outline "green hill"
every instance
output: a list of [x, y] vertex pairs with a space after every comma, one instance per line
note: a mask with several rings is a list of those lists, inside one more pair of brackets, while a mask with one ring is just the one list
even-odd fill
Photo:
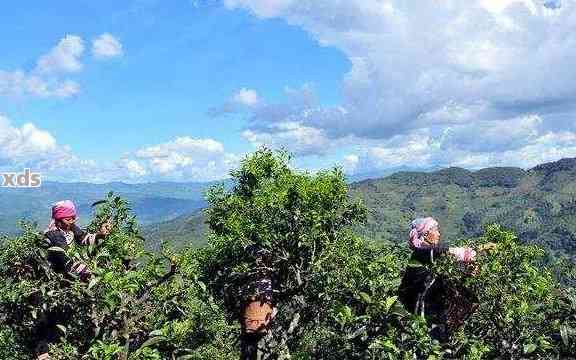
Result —
[[[566, 254], [574, 259], [576, 255], [576, 159], [564, 159], [559, 161], [540, 165], [530, 170], [506, 167], [483, 169], [475, 172], [459, 168], [449, 168], [429, 173], [421, 172], [400, 172], [384, 178], [361, 181], [350, 185], [351, 196], [362, 199], [369, 210], [368, 223], [358, 230], [370, 239], [387, 242], [405, 242], [408, 224], [415, 217], [429, 215], [438, 219], [446, 241], [450, 242], [456, 239], [478, 236], [482, 233], [484, 225], [491, 223], [500, 223], [516, 232], [523, 242], [541, 244], [555, 252]], [[196, 211], [192, 214], [181, 216], [174, 220], [146, 227], [145, 232], [147, 238], [156, 243], [162, 239], [171, 241], [178, 246], [188, 243], [201, 244], [205, 242], [203, 234], [205, 230], [201, 212]]]
[[202, 210], [198, 210], [192, 214], [182, 215], [174, 219], [158, 223], [148, 225], [144, 227], [144, 235], [147, 240], [146, 244], [148, 249], [155, 250], [160, 248], [162, 241], [165, 241], [178, 248], [191, 244], [196, 247], [206, 244], [207, 239], [205, 235], [209, 227], [205, 224]]
[[456, 168], [445, 169], [431, 174], [413, 173], [399, 173], [383, 179], [352, 184], [352, 195], [364, 199], [370, 213], [368, 224], [361, 231], [370, 237], [378, 240], [391, 241], [404, 238], [409, 220], [418, 216], [431, 215], [439, 220], [447, 240], [480, 235], [484, 226], [489, 223], [499, 223], [515, 231], [523, 241], [545, 245], [548, 249], [565, 252], [573, 257], [576, 253], [576, 159], [564, 159], [554, 163], [544, 164], [527, 171], [515, 168], [489, 168], [474, 172]]

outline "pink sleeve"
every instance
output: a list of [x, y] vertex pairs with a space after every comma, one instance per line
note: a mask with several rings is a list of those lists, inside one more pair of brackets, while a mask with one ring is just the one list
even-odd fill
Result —
[[473, 261], [476, 255], [476, 251], [471, 248], [467, 247], [454, 247], [456, 248], [451, 248], [449, 249], [449, 253], [450, 253], [456, 257], [458, 261], [467, 262]]

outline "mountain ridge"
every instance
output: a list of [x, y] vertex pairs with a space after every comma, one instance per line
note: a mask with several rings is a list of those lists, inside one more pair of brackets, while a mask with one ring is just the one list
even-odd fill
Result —
[[[357, 229], [362, 235], [377, 241], [404, 242], [408, 225], [413, 218], [421, 216], [433, 216], [439, 220], [445, 238], [448, 243], [464, 238], [479, 236], [484, 226], [490, 223], [499, 223], [515, 231], [522, 241], [539, 244], [557, 253], [576, 258], [576, 157], [538, 165], [529, 169], [513, 167], [492, 167], [475, 170], [452, 167], [431, 172], [403, 171], [378, 179], [366, 179], [349, 185], [350, 195], [362, 199], [368, 210], [368, 220], [366, 225]], [[197, 246], [205, 243], [206, 238], [198, 235], [206, 230], [201, 210], [191, 214], [180, 216], [176, 222], [168, 221], [155, 225], [153, 232], [148, 226], [143, 229], [153, 244], [161, 239], [171, 241], [178, 246], [190, 244]]]

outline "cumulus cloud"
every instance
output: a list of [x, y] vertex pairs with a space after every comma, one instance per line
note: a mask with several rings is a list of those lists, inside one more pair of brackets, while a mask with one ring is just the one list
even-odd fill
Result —
[[281, 148], [289, 150], [297, 155], [310, 155], [323, 154], [337, 145], [327, 137], [321, 129], [303, 126], [297, 123], [289, 122], [284, 122], [271, 125], [265, 129], [262, 128], [257, 131], [246, 129], [241, 135], [252, 144], [256, 148], [263, 146], [277, 149]]
[[[5, 96], [17, 98], [31, 97], [42, 98], [67, 98], [80, 94], [80, 85], [75, 81], [66, 77], [83, 70], [82, 57], [85, 50], [84, 40], [80, 36], [74, 35], [66, 35], [49, 51], [39, 57], [34, 68], [28, 71], [20, 70], [0, 70], [0, 96]], [[106, 33], [94, 40], [92, 51], [95, 57], [104, 58], [122, 56], [122, 45], [111, 35]]]
[[66, 35], [59, 43], [46, 54], [40, 57], [37, 63], [36, 70], [41, 73], [64, 73], [77, 72], [81, 70], [83, 66], [80, 59], [84, 51], [84, 45], [81, 37], [74, 35]]
[[97, 38], [93, 40], [92, 45], [92, 53], [95, 58], [100, 59], [119, 57], [123, 55], [123, 49], [122, 45], [119, 40], [115, 38], [112, 34], [108, 33], [104, 33]]
[[29, 74], [19, 70], [15, 71], [4, 71], [0, 70], [0, 96], [22, 97], [29, 96], [43, 98], [66, 98], [76, 95], [80, 92], [80, 88], [79, 84], [71, 80], [50, 79], [34, 74]]
[[[529, 168], [545, 162], [555, 161], [562, 158], [576, 157], [576, 133], [568, 131], [554, 132], [538, 132], [538, 118], [515, 119], [518, 129], [510, 129], [507, 121], [503, 121], [499, 124], [493, 125], [502, 132], [496, 140], [492, 139], [490, 133], [468, 133], [469, 129], [458, 129], [466, 133], [461, 140], [457, 135], [447, 130], [442, 133], [429, 130], [420, 130], [409, 135], [398, 135], [389, 140], [367, 146], [357, 153], [347, 155], [341, 161], [342, 167], [352, 174], [386, 170], [401, 167], [420, 168], [424, 169], [429, 168], [458, 166], [473, 169], [497, 166], [516, 166], [524, 168]], [[511, 146], [500, 139], [506, 138], [507, 132], [515, 146]], [[479, 145], [483, 142], [488, 142], [487, 146]], [[525, 132], [530, 135], [524, 137]], [[455, 146], [454, 139], [458, 139]]]
[[359, 164], [360, 158], [359, 156], [354, 154], [344, 156], [342, 162], [342, 168], [345, 173], [350, 174], [355, 174]]
[[398, 135], [379, 144], [374, 144], [365, 147], [359, 153], [346, 155], [342, 161], [342, 166], [344, 170], [352, 174], [363, 173], [405, 166], [412, 168], [422, 168], [431, 166], [433, 163], [432, 158], [433, 154], [440, 152], [441, 140], [428, 130], [421, 130], [409, 135]]
[[513, 150], [518, 149], [533, 143], [543, 134], [542, 119], [538, 116], [530, 115], [528, 116], [498, 121], [478, 121], [474, 123], [457, 126], [451, 126], [444, 129], [442, 146], [444, 149], [453, 148], [471, 152], [495, 152]]
[[26, 123], [21, 126], [16, 126], [5, 116], [0, 115], [0, 171], [20, 171], [24, 168], [29, 168], [36, 172], [40, 172], [45, 180], [102, 182], [117, 181], [137, 182], [148, 181], [209, 181], [227, 178], [230, 170], [237, 166], [243, 155], [226, 152], [222, 144], [212, 139], [202, 139], [185, 136], [176, 138], [172, 141], [145, 147], [123, 155], [117, 161], [103, 162], [80, 158], [69, 146], [59, 143], [54, 135], [47, 130], [41, 129], [32, 123]]
[[[352, 137], [381, 144], [369, 147], [358, 159], [357, 166], [361, 166], [363, 159], [370, 159], [372, 166], [413, 162], [420, 164], [450, 164], [456, 162], [473, 166], [483, 163], [490, 164], [498, 154], [516, 164], [530, 163], [521, 159], [533, 149], [548, 146], [555, 150], [544, 154], [571, 155], [571, 147], [567, 145], [566, 151], [558, 151], [558, 144], [550, 141], [554, 134], [572, 134], [576, 131], [574, 97], [576, 85], [569, 75], [576, 58], [576, 1], [484, 0], [432, 2], [416, 0], [359, 0], [341, 1], [319, 0], [227, 0], [224, 5], [231, 9], [244, 9], [261, 18], [280, 18], [309, 32], [323, 46], [337, 47], [352, 64], [342, 83], [343, 102], [336, 106], [323, 106], [315, 102], [269, 105], [256, 109], [248, 118], [247, 132], [255, 138], [254, 133], [266, 134], [268, 128], [277, 129], [281, 123], [289, 122], [334, 140]], [[277, 135], [281, 139], [291, 132], [287, 130]]]
[[299, 88], [285, 87], [284, 92], [286, 100], [282, 103], [267, 103], [253, 90], [243, 88], [236, 92], [221, 108], [211, 110], [211, 115], [220, 116], [229, 113], [241, 113], [247, 116], [248, 125], [241, 135], [255, 147], [266, 146], [272, 148], [282, 148], [290, 151], [297, 155], [310, 155], [323, 154], [349, 139], [344, 138], [340, 139], [330, 139], [324, 129], [303, 125], [301, 119], [307, 116], [317, 116], [318, 112], [314, 108], [318, 102], [310, 84], [305, 84]]
[[58, 150], [55, 138], [48, 132], [37, 128], [31, 123], [27, 123], [19, 128], [13, 126], [7, 117], [0, 115], [0, 157], [5, 163], [9, 160], [16, 161], [27, 159], [40, 159], [52, 153], [58, 152]]
[[24, 97], [55, 98], [65, 98], [77, 95], [80, 91], [80, 87], [78, 83], [74, 81], [63, 77], [67, 74], [81, 71], [83, 66], [80, 60], [84, 50], [83, 40], [79, 36], [73, 35], [66, 35], [47, 53], [39, 57], [35, 67], [30, 71], [16, 70], [10, 71], [0, 70], [0, 96], [7, 96], [19, 98]]
[[225, 151], [223, 144], [212, 139], [201, 139], [183, 136], [168, 142], [152, 146], [145, 147], [127, 155], [118, 163], [119, 167], [127, 171], [128, 175], [134, 178], [158, 179], [182, 181], [208, 181], [226, 178], [230, 170], [240, 162], [240, 156]]
[[123, 169], [127, 176], [127, 178], [142, 178], [148, 174], [146, 168], [137, 161], [132, 159], [122, 159], [117, 162], [118, 168]]
[[5, 170], [18, 171], [25, 167], [44, 174], [51, 174], [62, 179], [93, 179], [89, 174], [97, 174], [97, 165], [92, 161], [82, 160], [73, 154], [70, 147], [59, 144], [54, 136], [49, 132], [39, 128], [32, 123], [26, 123], [19, 127], [13, 125], [10, 119], [5, 116], [0, 115], [0, 168]]

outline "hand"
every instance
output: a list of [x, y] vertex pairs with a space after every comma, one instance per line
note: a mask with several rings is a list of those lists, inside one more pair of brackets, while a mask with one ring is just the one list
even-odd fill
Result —
[[483, 244], [478, 247], [479, 252], [480, 251], [484, 251], [493, 250], [497, 248], [498, 246], [499, 245], [493, 242], [489, 242], [484, 244]]
[[102, 224], [100, 228], [99, 235], [104, 236], [105, 236], [109, 235], [112, 229], [112, 224], [110, 220], [107, 220], [106, 222]]
[[469, 263], [474, 261], [477, 254], [475, 250], [471, 248], [467, 247], [452, 247], [454, 248], [449, 248], [448, 252], [454, 256], [457, 260], [458, 261], [466, 263]]

